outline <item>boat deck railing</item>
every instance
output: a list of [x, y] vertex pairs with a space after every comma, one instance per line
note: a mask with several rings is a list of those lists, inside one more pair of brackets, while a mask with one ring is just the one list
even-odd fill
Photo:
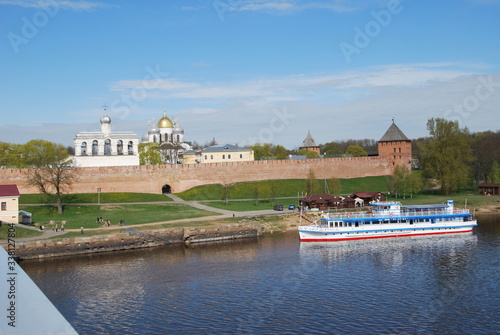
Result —
[[392, 219], [414, 217], [427, 217], [449, 215], [459, 215], [470, 214], [469, 209], [455, 209], [451, 210], [433, 210], [411, 211], [391, 212], [387, 211], [379, 212], [381, 211], [365, 212], [353, 212], [331, 213], [327, 213], [323, 215], [324, 218], [330, 220], [358, 219]]

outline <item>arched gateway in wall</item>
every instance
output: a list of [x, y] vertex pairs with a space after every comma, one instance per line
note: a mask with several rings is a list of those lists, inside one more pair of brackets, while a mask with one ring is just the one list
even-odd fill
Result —
[[166, 184], [168, 185], [164, 185], [162, 188], [162, 194], [168, 194], [172, 193], [172, 189], [170, 185]]

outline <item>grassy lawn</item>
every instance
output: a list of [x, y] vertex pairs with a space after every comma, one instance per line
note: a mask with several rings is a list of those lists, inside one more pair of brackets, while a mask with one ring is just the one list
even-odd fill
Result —
[[400, 198], [391, 198], [387, 200], [395, 200], [399, 201], [404, 205], [438, 204], [442, 203], [446, 203], [447, 200], [453, 200], [455, 206], [463, 208], [467, 199], [467, 208], [472, 209], [480, 207], [489, 206], [496, 206], [500, 208], [500, 197], [496, 196], [486, 196], [471, 192], [462, 192], [452, 195], [445, 195], [423, 194], [417, 195], [412, 198], [406, 197], [406, 199]]
[[[168, 201], [172, 199], [165, 195], [144, 193], [100, 193], [100, 203], [115, 203], [138, 202], [147, 202]], [[83, 193], [81, 194], [67, 194], [63, 195], [63, 203], [69, 204], [74, 203], [80, 203], [97, 204], [98, 200], [98, 196], [97, 193]], [[21, 194], [19, 201], [20, 204], [50, 204], [55, 202], [43, 194]]]
[[[260, 201], [258, 202], [257, 207], [255, 200], [250, 200], [246, 201], [228, 201], [228, 205], [226, 207], [226, 203], [222, 201], [207, 202], [203, 202], [204, 205], [210, 206], [216, 208], [233, 211], [247, 211], [264, 210], [268, 210], [273, 209], [273, 204], [270, 200]], [[288, 204], [297, 204], [296, 199], [285, 199], [281, 200], [277, 199], [273, 201], [275, 205], [282, 204], [284, 207], [284, 211], [288, 211]]]
[[[298, 192], [303, 193], [305, 186], [306, 179], [288, 179], [284, 180], [274, 180], [255, 182], [245, 182], [232, 184], [228, 186], [229, 195], [229, 199], [254, 199], [254, 190], [256, 186], [267, 189], [269, 194], [269, 189], [274, 189], [274, 197], [297, 197]], [[370, 177], [346, 179], [341, 179], [342, 190], [342, 194], [349, 194], [358, 191], [377, 191], [386, 192], [388, 176], [377, 176], [375, 177]], [[224, 186], [220, 184], [211, 184], [197, 187], [175, 194], [185, 200], [221, 200]], [[317, 181], [323, 190], [326, 181], [322, 179]]]
[[[17, 224], [15, 227], [15, 237], [12, 239], [16, 240], [20, 238], [30, 237], [42, 235], [42, 233], [43, 232], [24, 228], [18, 226]], [[8, 228], [9, 228], [7, 224], [3, 224], [1, 228], [0, 229], [0, 240], [6, 240], [8, 237]]]
[[141, 205], [117, 205], [99, 206], [93, 205], [71, 206], [66, 206], [62, 215], [57, 215], [57, 209], [53, 206], [49, 206], [29, 207], [28, 209], [33, 215], [33, 222], [38, 226], [41, 224], [45, 225], [46, 229], [50, 229], [48, 224], [50, 220], [54, 220], [58, 225], [63, 220], [67, 221], [66, 229], [78, 229], [82, 226], [86, 228], [95, 228], [102, 227], [102, 224], [96, 222], [97, 217], [101, 217], [105, 220], [110, 220], [112, 225], [116, 226], [121, 219], [125, 220], [125, 225], [131, 225], [156, 222], [216, 215], [216, 213], [201, 210], [180, 204], [143, 204]]

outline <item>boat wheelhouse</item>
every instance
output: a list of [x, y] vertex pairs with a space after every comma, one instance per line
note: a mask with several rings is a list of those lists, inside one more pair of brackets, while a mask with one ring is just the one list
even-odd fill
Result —
[[455, 208], [453, 201], [449, 200], [446, 204], [404, 206], [398, 201], [388, 201], [370, 202], [371, 209], [363, 212], [341, 212], [324, 214], [310, 225], [299, 227], [300, 240], [305, 242], [312, 241], [333, 241], [393, 237], [471, 232], [477, 222], [466, 208]]

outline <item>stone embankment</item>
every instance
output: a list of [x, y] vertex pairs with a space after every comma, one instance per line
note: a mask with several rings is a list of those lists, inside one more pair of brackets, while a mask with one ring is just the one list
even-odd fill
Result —
[[62, 256], [66, 256], [97, 253], [103, 252], [136, 249], [146, 248], [169, 244], [186, 244], [246, 238], [253, 238], [262, 236], [262, 226], [257, 224], [246, 224], [236, 223], [215, 226], [190, 228], [170, 228], [138, 231], [130, 228], [125, 229], [121, 232], [104, 235], [88, 236], [30, 241], [18, 241], [16, 244], [16, 257], [19, 259], [37, 259]]

